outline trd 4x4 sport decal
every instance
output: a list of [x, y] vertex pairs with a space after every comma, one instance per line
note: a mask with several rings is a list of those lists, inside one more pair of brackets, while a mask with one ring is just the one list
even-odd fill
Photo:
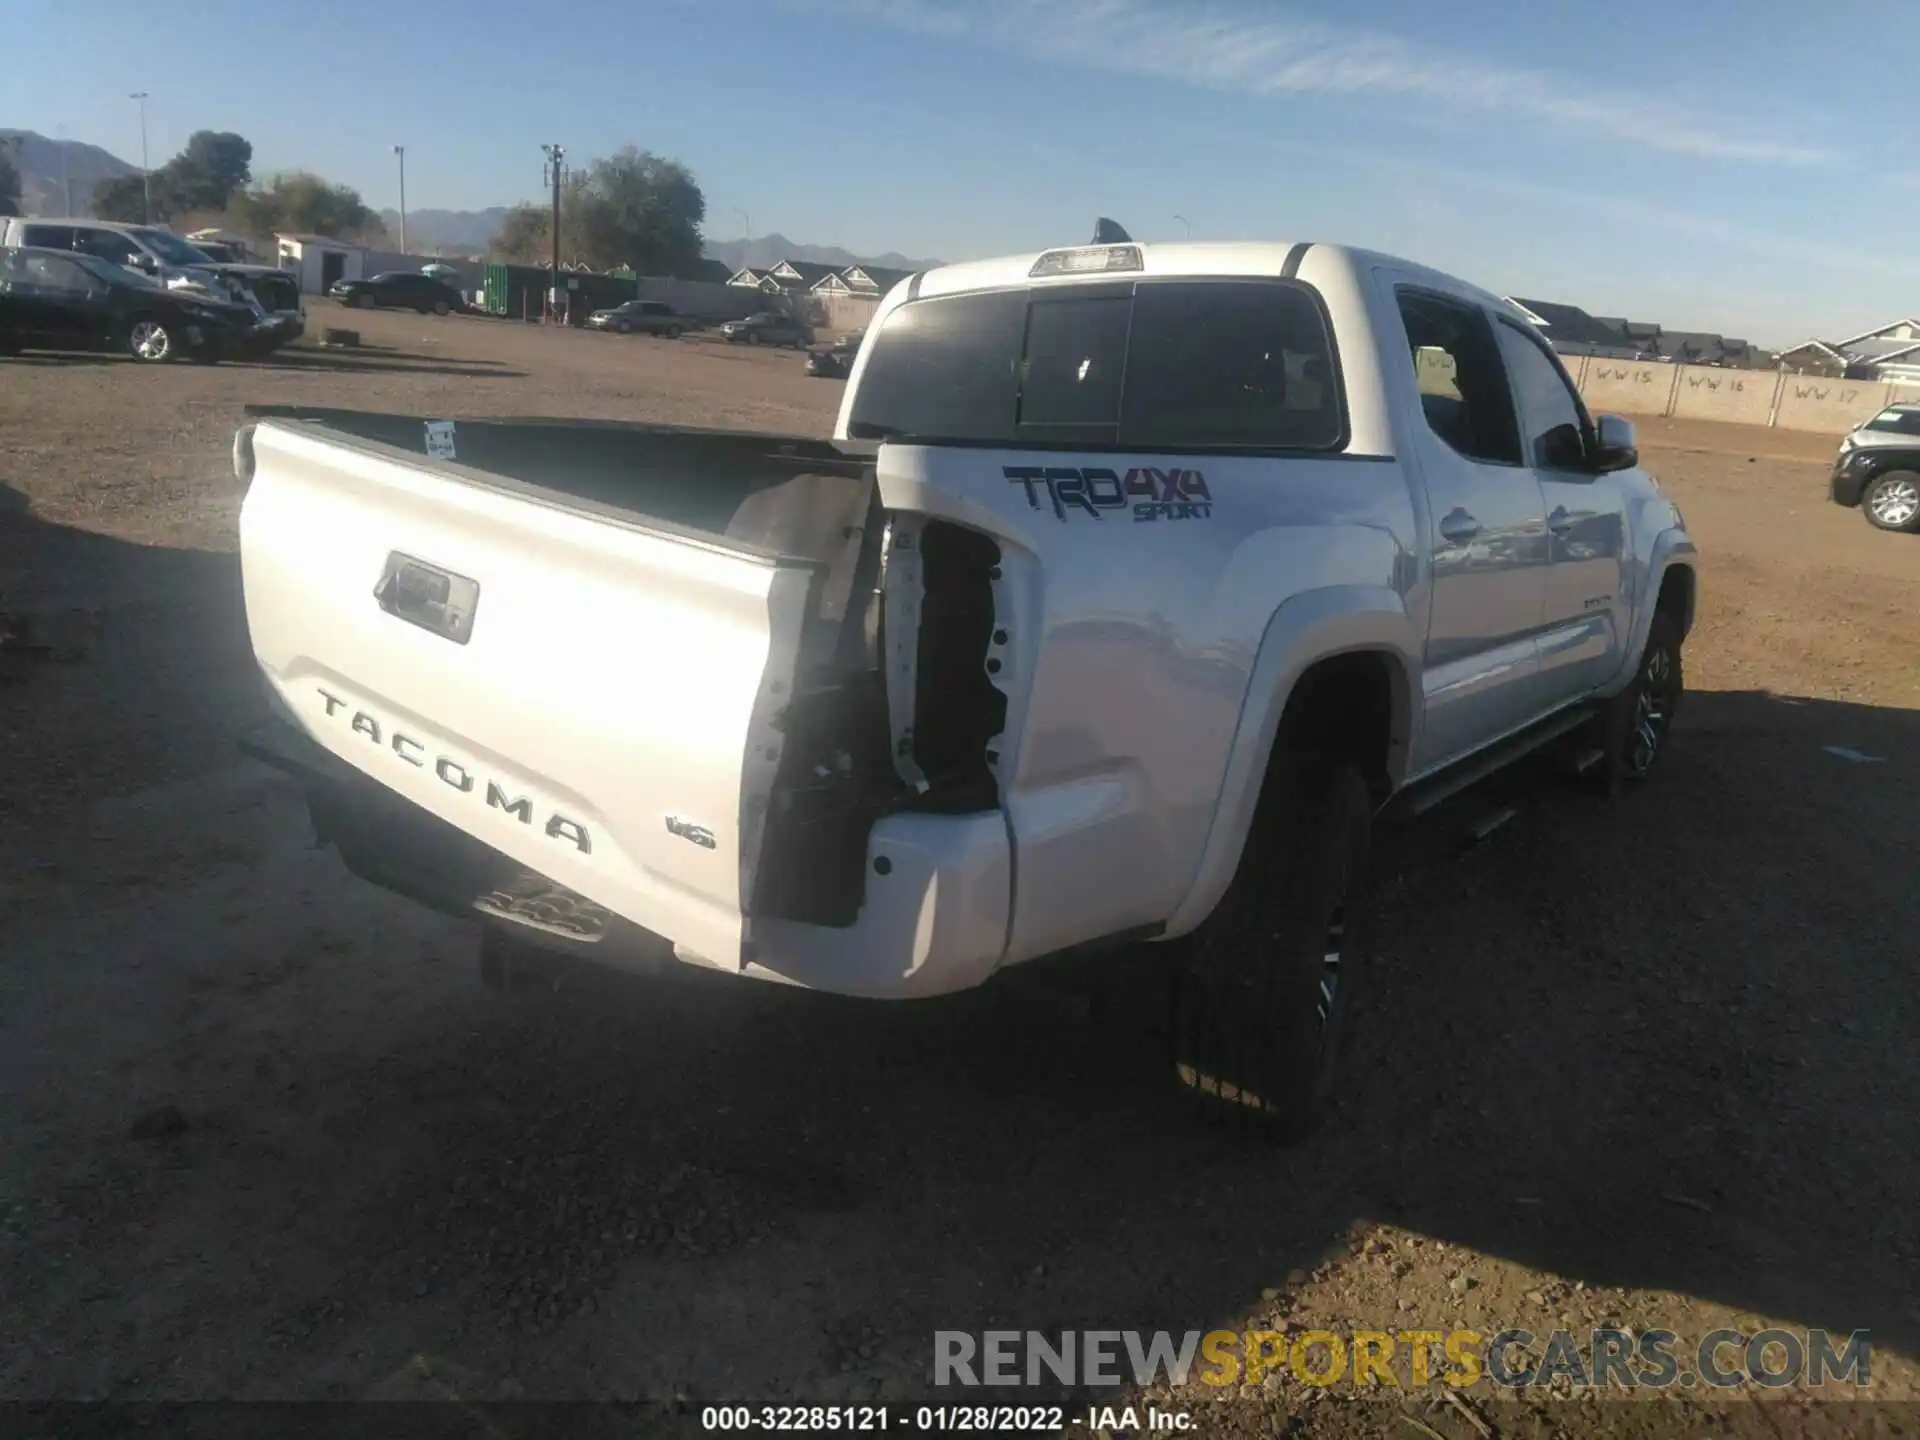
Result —
[[1211, 518], [1211, 494], [1200, 470], [1143, 468], [1130, 468], [1123, 478], [1111, 468], [1033, 467], [1003, 466], [1003, 475], [1008, 481], [1024, 485], [1031, 508], [1041, 509], [1043, 494], [1058, 519], [1065, 521], [1070, 510], [1081, 510], [1098, 519], [1103, 512], [1130, 508], [1134, 522]]

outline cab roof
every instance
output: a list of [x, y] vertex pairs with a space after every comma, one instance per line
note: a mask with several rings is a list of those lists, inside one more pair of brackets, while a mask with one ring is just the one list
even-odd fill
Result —
[[917, 298], [1013, 287], [1066, 284], [1155, 276], [1215, 276], [1259, 278], [1297, 275], [1309, 284], [1336, 274], [1355, 277], [1376, 266], [1386, 266], [1428, 280], [1439, 288], [1469, 294], [1490, 307], [1525, 318], [1509, 301], [1459, 278], [1393, 255], [1352, 247], [1314, 242], [1252, 241], [1214, 242], [1129, 243], [1142, 257], [1139, 269], [1124, 271], [1092, 271], [1034, 278], [1030, 273], [1041, 256], [1061, 251], [1121, 248], [1101, 246], [1058, 246], [1039, 251], [947, 265], [922, 272], [912, 293]]

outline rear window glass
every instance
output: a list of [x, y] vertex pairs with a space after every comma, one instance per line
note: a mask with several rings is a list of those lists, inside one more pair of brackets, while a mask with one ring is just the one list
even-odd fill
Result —
[[1056, 291], [1029, 307], [1024, 360], [1019, 383], [1019, 422], [1026, 425], [1115, 425], [1119, 421], [1127, 355], [1129, 320], [1135, 303], [1131, 296], [1069, 298]]
[[992, 292], [914, 301], [894, 311], [875, 340], [855, 401], [849, 432], [856, 438], [912, 437], [927, 441], [1021, 444], [1059, 441], [1164, 449], [1224, 447], [1330, 449], [1339, 445], [1345, 428], [1331, 345], [1322, 311], [1305, 285], [1279, 280], [1143, 281], [1121, 292], [1103, 283], [1084, 295], [1062, 288]]

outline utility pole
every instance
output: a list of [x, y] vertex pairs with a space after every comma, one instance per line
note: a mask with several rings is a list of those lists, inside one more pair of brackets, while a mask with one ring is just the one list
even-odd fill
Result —
[[399, 161], [399, 195], [400, 241], [402, 254], [408, 253], [406, 233], [406, 212], [404, 146], [396, 144], [392, 148]]
[[131, 92], [129, 97], [138, 103], [140, 122], [143, 187], [143, 222], [151, 225], [151, 195], [148, 156], [146, 116], [146, 102], [149, 97], [149, 91]]
[[547, 177], [552, 187], [552, 210], [551, 229], [552, 251], [552, 283], [549, 302], [554, 321], [558, 323], [561, 291], [560, 280], [561, 248], [561, 202], [564, 177], [564, 147], [557, 143], [541, 145], [547, 157]]

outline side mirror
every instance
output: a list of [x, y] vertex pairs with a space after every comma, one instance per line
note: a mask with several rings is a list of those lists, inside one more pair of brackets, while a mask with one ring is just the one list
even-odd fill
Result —
[[1635, 467], [1638, 463], [1637, 440], [1635, 426], [1631, 421], [1615, 414], [1601, 414], [1596, 421], [1597, 442], [1594, 462], [1597, 473], [1607, 473]]
[[133, 262], [138, 269], [150, 273], [156, 272], [158, 263], [153, 255], [142, 252], [136, 255]]

